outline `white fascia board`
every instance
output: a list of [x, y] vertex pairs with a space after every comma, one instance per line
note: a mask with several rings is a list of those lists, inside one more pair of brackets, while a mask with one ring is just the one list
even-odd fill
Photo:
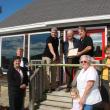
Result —
[[74, 18], [68, 19], [56, 20], [44, 22], [35, 23], [31, 24], [23, 25], [16, 26], [4, 28], [0, 28], [0, 32], [8, 32], [20, 30], [25, 29], [30, 29], [34, 28], [45, 27], [49, 25], [60, 24], [67, 23], [82, 22], [94, 21], [105, 20], [109, 20], [110, 19], [110, 15], [100, 15], [98, 16], [94, 16], [86, 17]]
[[0, 32], [8, 32], [11, 31], [9, 32], [13, 31], [25, 29], [37, 28], [41, 27], [45, 27], [47, 25], [43, 22], [41, 23], [37, 23], [29, 24], [25, 25], [15, 26], [4, 28], [0, 28]]
[[77, 22], [81, 22], [94, 21], [105, 20], [109, 20], [110, 19], [110, 15], [98, 15], [100, 16], [96, 16], [84, 17], [79, 18], [65, 19], [61, 20], [51, 21], [45, 22], [46, 25], [58, 24], [65, 23], [69, 23], [74, 22], [72, 23]]

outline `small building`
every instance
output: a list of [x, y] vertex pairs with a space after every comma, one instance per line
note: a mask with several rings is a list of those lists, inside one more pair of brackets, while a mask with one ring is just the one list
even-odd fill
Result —
[[[0, 24], [0, 66], [5, 69], [7, 69], [9, 65], [10, 61], [16, 53], [15, 54], [17, 46], [18, 47], [22, 47], [24, 50], [24, 56], [28, 57], [29, 61], [33, 59], [41, 59], [42, 54], [44, 50], [46, 38], [50, 35], [50, 31], [51, 27], [58, 27], [59, 31], [58, 35], [63, 37], [65, 40], [66, 34], [66, 30], [69, 29], [73, 29], [75, 32], [75, 37], [79, 37], [77, 30], [79, 25], [85, 26], [87, 29], [88, 34], [91, 36], [94, 42], [94, 48], [96, 49], [97, 47], [102, 50], [100, 55], [97, 54], [95, 55], [96, 59], [100, 60], [104, 58], [105, 57], [104, 50], [105, 47], [110, 40], [110, 0], [32, 0], [34, 1], [23, 9], [17, 12], [2, 22]], [[61, 50], [61, 48], [58, 49]], [[58, 39], [61, 40], [63, 39]]]

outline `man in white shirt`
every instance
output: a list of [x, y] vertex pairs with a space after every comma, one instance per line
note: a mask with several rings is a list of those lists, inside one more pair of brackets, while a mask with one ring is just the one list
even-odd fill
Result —
[[22, 59], [21, 60], [20, 66], [23, 67], [27, 72], [28, 70], [28, 59], [25, 57], [23, 57], [23, 49], [21, 48], [17, 48], [16, 52], [16, 56], [18, 56]]
[[[80, 56], [79, 55], [78, 57], [76, 52], [76, 55], [72, 55], [74, 56], [69, 55], [69, 51], [71, 51], [73, 49], [77, 49], [77, 52], [78, 52], [82, 51], [81, 50], [81, 44], [80, 40], [79, 40], [75, 38], [74, 39], [74, 34], [73, 30], [68, 30], [67, 33], [67, 40], [68, 41], [64, 42], [64, 48], [65, 62], [67, 64], [79, 64], [79, 60]], [[65, 92], [69, 92], [71, 88], [71, 84], [73, 79], [73, 67], [66, 67], [67, 82], [67, 87]], [[75, 74], [76, 69], [74, 66], [74, 72]]]

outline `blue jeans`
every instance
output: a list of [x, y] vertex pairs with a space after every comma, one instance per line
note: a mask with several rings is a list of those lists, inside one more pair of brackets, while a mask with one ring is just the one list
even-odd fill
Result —
[[90, 105], [84, 104], [83, 110], [93, 110], [93, 105]]

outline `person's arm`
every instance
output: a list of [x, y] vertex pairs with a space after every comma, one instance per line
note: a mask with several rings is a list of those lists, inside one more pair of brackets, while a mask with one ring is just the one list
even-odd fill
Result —
[[24, 78], [23, 76], [23, 81], [21, 85], [20, 86], [21, 89], [26, 89], [27, 86], [29, 81], [28, 76], [26, 70], [22, 68], [21, 71], [22, 69], [23, 74]]
[[86, 45], [86, 46], [82, 51], [78, 52], [78, 56], [82, 56], [81, 55], [86, 53], [90, 51], [91, 49], [92, 51], [93, 46], [93, 42], [92, 38], [87, 36], [85, 39], [86, 39], [86, 43], [85, 41]]
[[88, 97], [88, 95], [91, 91], [92, 87], [94, 86], [94, 82], [96, 81], [93, 80], [89, 80], [87, 83], [86, 87], [85, 88], [83, 96], [80, 98], [80, 104], [83, 105], [84, 105], [85, 102], [87, 97]]
[[86, 53], [92, 49], [92, 46], [87, 46], [87, 47], [82, 50], [83, 51], [78, 52], [78, 56], [80, 56], [85, 53]]
[[106, 64], [105, 67], [106, 69], [106, 67], [109, 68], [110, 68], [110, 64]]
[[85, 53], [86, 53], [92, 49], [92, 46], [87, 46], [87, 47], [82, 50], [83, 51], [78, 52], [78, 56], [80, 56]]
[[54, 51], [53, 47], [51, 43], [48, 43], [48, 46], [50, 51], [53, 56], [53, 60], [57, 59], [56, 58], [56, 55]]

